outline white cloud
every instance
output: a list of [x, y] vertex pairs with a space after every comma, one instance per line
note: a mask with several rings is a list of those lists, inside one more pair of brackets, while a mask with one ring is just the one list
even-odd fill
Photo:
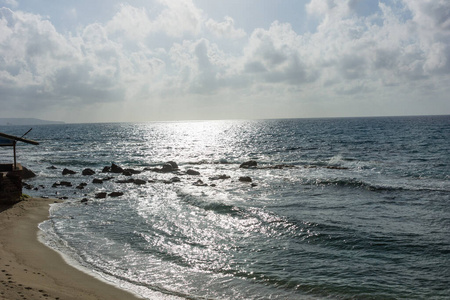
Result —
[[180, 37], [186, 33], [192, 34], [194, 35], [200, 33], [204, 17], [202, 10], [196, 7], [191, 0], [157, 0], [166, 7], [155, 20], [155, 24], [159, 30], [173, 37]]
[[217, 37], [233, 39], [237, 39], [245, 37], [246, 35], [245, 31], [241, 29], [236, 29], [234, 25], [234, 21], [231, 17], [227, 16], [226, 16], [224, 21], [222, 22], [217, 22], [213, 19], [209, 19], [205, 24], [208, 29]]
[[3, 0], [2, 2], [6, 5], [12, 8], [16, 8], [20, 5], [19, 4], [16, 0]]
[[449, 4], [444, 1], [403, 0], [394, 4], [383, 2], [375, 13], [363, 15], [353, 12], [359, 0], [338, 1], [334, 0], [321, 1], [313, 0], [306, 6], [307, 12], [317, 20], [318, 24], [311, 32], [297, 33], [290, 23], [275, 21], [267, 28], [256, 28], [247, 34], [236, 25], [233, 17], [224, 16], [221, 22], [210, 18], [191, 1], [158, 0], [158, 5], [150, 7], [137, 7], [127, 4], [118, 6], [115, 14], [108, 22], [88, 24], [75, 32], [59, 33], [49, 19], [36, 14], [2, 8], [0, 14], [0, 101], [3, 111], [17, 112], [24, 108], [43, 113], [55, 107], [71, 116], [74, 111], [87, 111], [86, 106], [100, 107], [119, 120], [119, 112], [129, 116], [137, 114], [143, 118], [158, 118], [157, 114], [170, 106], [172, 117], [201, 117], [199, 111], [211, 117], [241, 116], [246, 109], [254, 117], [304, 116], [303, 111], [318, 115], [324, 107], [330, 107], [331, 113], [345, 114], [363, 100], [366, 106], [376, 102], [379, 108], [390, 99], [403, 99], [404, 103], [419, 102], [425, 91], [444, 108], [450, 74], [450, 45]]
[[108, 33], [113, 35], [117, 34], [129, 40], [141, 40], [145, 38], [151, 31], [155, 30], [153, 25], [147, 13], [145, 8], [137, 8], [127, 4], [128, 5], [122, 5], [118, 12], [106, 26]]

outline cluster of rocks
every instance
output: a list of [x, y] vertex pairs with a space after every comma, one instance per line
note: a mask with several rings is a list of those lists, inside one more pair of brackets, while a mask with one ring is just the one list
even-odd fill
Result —
[[[180, 176], [186, 175], [193, 176], [199, 176], [202, 174], [198, 171], [193, 169], [189, 169], [181, 171], [177, 163], [173, 161], [170, 161], [158, 167], [147, 167], [142, 170], [137, 170], [129, 168], [125, 169], [113, 163], [111, 166], [105, 166], [99, 173], [89, 168], [83, 169], [81, 173], [84, 176], [91, 176], [98, 175], [90, 181], [95, 185], [100, 185], [107, 181], [114, 180], [115, 176], [97, 176], [101, 174], [109, 174], [129, 176], [130, 178], [116, 180], [113, 182], [120, 184], [125, 184], [144, 185], [148, 183], [154, 183], [159, 182], [167, 184], [173, 184], [181, 181]], [[168, 179], [158, 180], [154, 179], [146, 180], [131, 177], [134, 175], [149, 171], [159, 173], [171, 173], [179, 176], [175, 176]], [[119, 197], [124, 195], [122, 191], [106, 192], [102, 191], [102, 192], [95, 193], [94, 199], [99, 199]], [[52, 186], [53, 188], [64, 187], [73, 187], [72, 183], [68, 181], [57, 181]], [[232, 178], [225, 174], [209, 177], [209, 181], [224, 180]], [[208, 184], [199, 179], [192, 183], [195, 186], [207, 186], [216, 187], [215, 183]], [[79, 173], [75, 171], [65, 168], [60, 173], [64, 176], [69, 176]], [[252, 187], [256, 186], [250, 177], [240, 177], [238, 181], [252, 183]], [[83, 182], [76, 186], [75, 189], [83, 190], [89, 183]], [[83, 198], [81, 202], [86, 203], [90, 200], [87, 198]], [[56, 170], [57, 168], [53, 166], [46, 168]]]
[[[109, 166], [105, 166], [99, 173], [89, 168], [83, 169], [81, 173], [84, 176], [92, 176], [101, 174], [110, 174], [126, 176], [130, 178], [116, 180], [113, 182], [120, 184], [133, 184], [138, 186], [150, 183], [161, 182], [167, 184], [173, 184], [181, 181], [180, 176], [186, 175], [193, 176], [201, 176], [200, 171], [189, 169], [181, 171], [177, 163], [171, 160], [159, 167], [147, 167], [142, 170], [137, 170], [130, 168], [123, 168], [113, 163]], [[159, 180], [154, 179], [146, 180], [131, 177], [146, 171], [161, 173], [170, 173], [177, 175], [169, 179]], [[258, 166], [257, 161], [251, 160], [242, 163], [239, 167], [243, 169], [274, 169], [295, 168], [298, 166], [290, 165]], [[103, 192], [99, 192], [95, 194], [95, 199], [103, 199], [107, 197], [118, 197], [123, 196], [124, 192], [117, 191], [109, 193]], [[106, 176], [98, 176], [92, 179], [92, 184], [98, 185], [116, 178], [114, 176], [108, 175]], [[237, 181], [244, 183], [250, 183], [251, 188], [257, 186], [249, 176], [240, 176]], [[73, 187], [72, 183], [68, 181], [57, 181], [52, 186], [53, 188], [64, 187]], [[201, 178], [191, 183], [195, 186], [208, 186], [215, 187], [216, 183], [205, 183]], [[232, 178], [225, 174], [213, 176], [208, 178], [210, 181], [225, 180]], [[68, 176], [76, 174], [78, 172], [65, 168], [61, 171], [63, 176]], [[79, 190], [83, 190], [89, 183], [83, 182], [74, 187]], [[332, 169], [347, 169], [347, 168], [335, 166], [325, 166], [325, 168]], [[314, 168], [319, 167], [314, 165], [309, 165], [304, 168]], [[34, 187], [24, 183], [24, 187], [30, 189]], [[56, 170], [56, 167], [51, 166], [46, 169]], [[87, 202], [88, 198], [84, 198], [81, 202]], [[40, 188], [45, 188], [41, 184]], [[35, 190], [39, 189], [36, 186]]]

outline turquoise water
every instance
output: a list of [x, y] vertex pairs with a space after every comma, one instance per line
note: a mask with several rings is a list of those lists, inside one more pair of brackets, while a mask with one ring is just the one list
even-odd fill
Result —
[[[41, 225], [46, 242], [94, 273], [150, 299], [162, 296], [194, 299], [446, 299], [450, 293], [450, 116], [416, 117], [264, 120], [260, 121], [210, 121], [114, 124], [78, 124], [35, 126], [28, 137], [42, 142], [39, 146], [19, 145], [19, 161], [39, 175], [28, 181], [35, 189], [26, 192], [36, 196], [67, 197], [64, 203], [53, 206], [50, 220]], [[158, 168], [168, 161], [176, 161], [179, 171], [167, 173], [147, 171], [130, 176], [100, 172], [105, 167], [115, 163], [123, 167], [138, 170]], [[29, 127], [0, 127], [1, 132], [22, 135]], [[96, 199], [94, 194], [101, 192], [121, 191], [123, 196]], [[257, 168], [243, 169], [240, 164], [249, 160], [257, 161]], [[51, 187], [53, 182], [71, 181], [72, 187]], [[145, 180], [147, 184], [119, 183], [130, 178]], [[80, 175], [83, 168], [92, 168], [97, 174], [89, 176]], [[11, 155], [7, 149], [0, 149], [1, 159], [8, 161]], [[75, 175], [60, 175], [64, 167], [76, 171]], [[92, 179], [115, 177], [100, 184], [93, 184]], [[252, 183], [238, 181], [241, 176], [251, 176]], [[197, 170], [201, 175], [187, 175], [187, 169]], [[84, 189], [75, 189], [81, 183], [88, 183]], [[218, 179], [218, 175], [227, 175], [227, 179]], [[205, 185], [195, 184], [200, 179]]]

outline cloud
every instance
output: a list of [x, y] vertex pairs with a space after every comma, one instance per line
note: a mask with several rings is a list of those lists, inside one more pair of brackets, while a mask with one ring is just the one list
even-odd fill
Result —
[[244, 74], [252, 76], [254, 80], [273, 83], [283, 83], [300, 85], [314, 80], [316, 75], [314, 66], [309, 65], [308, 56], [302, 50], [304, 47], [303, 40], [298, 34], [294, 32], [289, 24], [282, 24], [275, 21], [268, 30], [260, 29], [255, 30], [250, 37], [248, 44], [244, 50], [243, 65], [243, 70]]
[[204, 19], [202, 10], [196, 7], [191, 0], [159, 0], [160, 3], [165, 6], [165, 8], [156, 19], [155, 23], [158, 29], [170, 36], [179, 37], [186, 33], [189, 33], [195, 35], [201, 31], [202, 24]]
[[58, 33], [49, 21], [37, 15], [20, 12], [15, 12], [3, 7], [0, 11], [2, 18], [0, 31], [5, 34], [0, 42], [2, 46], [0, 52], [2, 59], [2, 66], [0, 72], [0, 87], [4, 104], [13, 103], [18, 106], [25, 106], [32, 99], [43, 99], [47, 102], [54, 101], [59, 104], [64, 104], [63, 99], [77, 99], [86, 103], [118, 100], [118, 92], [117, 83], [114, 79], [114, 67], [110, 65], [114, 58], [116, 45], [109, 43], [100, 26], [94, 24], [87, 27], [81, 37], [65, 37]]
[[205, 25], [216, 37], [233, 39], [237, 39], [245, 37], [246, 35], [245, 31], [241, 29], [236, 29], [234, 25], [234, 21], [231, 17], [227, 16], [226, 16], [224, 21], [222, 22], [217, 22], [213, 19], [209, 19], [205, 24]]
[[20, 5], [19, 4], [16, 0], [3, 0], [2, 2], [6, 5], [12, 8], [16, 8]]
[[309, 17], [316, 20], [317, 26], [309, 32], [298, 33], [291, 23], [275, 21], [267, 28], [256, 28], [248, 34], [237, 27], [233, 18], [227, 15], [220, 21], [211, 18], [191, 1], [158, 0], [151, 8], [122, 4], [108, 21], [90, 23], [71, 32], [59, 33], [49, 18], [8, 8], [0, 8], [0, 104], [4, 112], [12, 114], [28, 108], [33, 113], [50, 111], [55, 107], [73, 117], [73, 111], [87, 112], [89, 106], [106, 111], [119, 121], [121, 113], [128, 116], [139, 115], [142, 120], [158, 117], [157, 113], [170, 107], [172, 116], [181, 118], [200, 117], [200, 111], [210, 117], [243, 116], [241, 108], [250, 112], [252, 117], [292, 116], [303, 111], [319, 114], [322, 108], [330, 106], [333, 112], [345, 114], [346, 110], [339, 111], [339, 102], [355, 108], [360, 101], [383, 103], [391, 99], [403, 99], [404, 103], [419, 102], [425, 91], [444, 109], [450, 74], [450, 32], [449, 17], [450, 5], [445, 1], [404, 0], [395, 3], [383, 2], [372, 14], [360, 14], [355, 11], [362, 1], [311, 0], [306, 6]]

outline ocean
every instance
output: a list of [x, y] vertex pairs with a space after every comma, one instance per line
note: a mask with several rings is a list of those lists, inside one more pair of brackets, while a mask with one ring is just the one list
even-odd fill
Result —
[[[450, 115], [403, 117], [200, 121], [20, 126], [0, 126], [1, 132], [20, 136], [33, 126], [27, 138], [41, 142], [36, 146], [20, 143], [17, 148], [19, 162], [36, 173], [37, 177], [25, 181], [30, 185], [24, 192], [30, 195], [64, 199], [63, 203], [52, 205], [50, 219], [41, 224], [40, 240], [62, 253], [68, 262], [96, 276], [148, 299], [449, 299], [450, 291]], [[0, 161], [12, 162], [12, 150], [0, 147]], [[113, 164], [129, 171], [124, 173], [101, 172]], [[81, 175], [85, 168], [93, 169], [94, 175]], [[75, 174], [61, 175], [65, 168], [73, 170]], [[179, 169], [172, 170], [168, 162], [175, 162]], [[250, 161], [252, 166], [244, 168], [240, 165]], [[107, 193], [105, 198], [97, 198], [101, 192]]]

